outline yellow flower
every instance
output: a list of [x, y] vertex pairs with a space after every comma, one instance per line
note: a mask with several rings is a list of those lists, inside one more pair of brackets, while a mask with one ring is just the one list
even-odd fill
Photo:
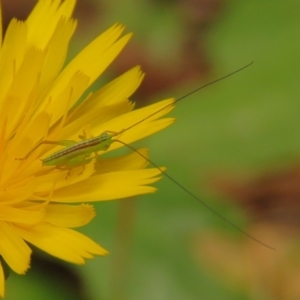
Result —
[[[76, 166], [70, 171], [42, 165], [41, 160], [63, 147], [55, 145], [44, 145], [30, 152], [40, 141], [78, 140], [78, 135], [91, 132], [96, 136], [107, 130], [118, 132], [129, 127], [171, 103], [174, 99], [168, 99], [142, 109], [132, 111], [134, 105], [128, 99], [137, 88], [143, 77], [139, 67], [135, 67], [94, 93], [86, 95], [85, 91], [99, 76], [120, 52], [130, 38], [131, 34], [122, 35], [123, 27], [117, 24], [111, 27], [92, 42], [73, 59], [70, 63], [63, 67], [70, 39], [77, 24], [71, 17], [76, 0], [40, 0], [25, 22], [11, 20], [0, 49], [0, 188], [1, 197], [0, 204], [0, 255], [15, 273], [24, 274], [29, 267], [31, 250], [27, 242], [58, 258], [77, 264], [83, 264], [86, 258], [91, 258], [95, 255], [106, 255], [107, 251], [87, 237], [70, 228], [82, 226], [90, 222], [94, 215], [93, 206], [81, 202], [86, 202], [119, 199], [141, 194], [154, 192], [155, 188], [147, 185], [157, 181], [160, 171], [156, 169], [145, 169], [148, 163], [141, 157], [135, 153], [115, 158], [93, 160], [84, 167]], [[127, 143], [146, 137], [164, 128], [172, 123], [173, 119], [157, 119], [171, 110], [170, 106], [119, 135], [119, 139]], [[3, 266], [0, 265], [0, 296], [4, 296], [4, 283]], [[108, 152], [122, 146], [117, 142], [112, 144]], [[146, 149], [140, 149], [141, 154], [147, 155]], [[27, 158], [23, 160], [16, 160], [23, 157]]]

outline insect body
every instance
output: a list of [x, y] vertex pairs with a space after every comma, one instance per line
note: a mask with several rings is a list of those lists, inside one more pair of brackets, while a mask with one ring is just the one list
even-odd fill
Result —
[[[81, 172], [82, 173], [84, 169], [86, 164], [90, 163], [93, 159], [98, 157], [98, 151], [106, 151], [114, 141], [111, 138], [119, 133], [105, 131], [98, 136], [86, 139], [85, 132], [83, 136], [78, 136], [83, 140], [79, 142], [71, 140], [53, 141], [44, 140], [39, 143], [23, 158], [19, 158], [18, 160], [22, 160], [27, 159], [32, 152], [36, 149], [43, 144], [52, 144], [64, 146], [66, 147], [57, 151], [43, 159], [41, 159], [43, 166], [54, 166], [58, 169], [62, 169], [69, 170], [66, 176], [67, 179], [73, 167], [82, 166], [83, 168]], [[95, 157], [91, 157], [94, 152]]]
[[84, 139], [80, 142], [72, 141], [67, 141], [57, 142], [57, 144], [66, 146], [66, 147], [58, 151], [43, 159], [42, 160], [43, 165], [48, 166], [59, 166], [57, 167], [66, 166], [71, 166], [84, 165], [90, 162], [94, 157], [90, 157], [93, 152], [97, 158], [97, 154], [100, 151], [106, 151], [110, 146], [113, 141], [112, 138], [113, 134], [109, 134], [108, 132], [104, 132], [100, 135], [89, 139]]

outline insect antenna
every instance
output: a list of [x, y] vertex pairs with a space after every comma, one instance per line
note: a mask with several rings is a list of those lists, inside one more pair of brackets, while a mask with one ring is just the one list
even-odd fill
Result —
[[113, 142], [118, 142], [129, 148], [151, 164], [156, 168], [171, 181], [189, 195], [214, 214], [216, 215], [225, 222], [232, 226], [233, 227], [244, 235], [263, 246], [272, 250], [276, 249], [262, 242], [245, 231], [243, 230], [232, 222], [210, 206], [208, 204], [193, 193], [171, 176], [165, 171], [160, 167], [144, 155], [130, 145], [120, 140], [114, 138]]
[[245, 69], [249, 67], [253, 64], [253, 61], [246, 65], [234, 71], [215, 80], [209, 82], [195, 89], [181, 97], [180, 97], [173, 102], [152, 113], [143, 119], [142, 119], [134, 124], [120, 131], [118, 134], [121, 134], [127, 131], [136, 126], [155, 115], [167, 108], [174, 105], [175, 104], [182, 100], [199, 91], [207, 87], [223, 80], [234, 75], [235, 74], [240, 72]]

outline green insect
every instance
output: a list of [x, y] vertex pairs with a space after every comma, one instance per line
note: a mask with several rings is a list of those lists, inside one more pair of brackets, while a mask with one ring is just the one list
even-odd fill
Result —
[[92, 161], [93, 157], [90, 157], [93, 152], [97, 156], [98, 151], [106, 151], [110, 146], [113, 141], [112, 138], [115, 134], [105, 132], [98, 136], [87, 139], [84, 134], [79, 136], [82, 141], [77, 142], [72, 140], [52, 141], [44, 140], [37, 144], [25, 157], [21, 158], [17, 158], [17, 160], [24, 160], [28, 158], [37, 148], [44, 144], [48, 144], [59, 145], [66, 147], [55, 152], [49, 156], [43, 159], [41, 159], [43, 166], [54, 166], [58, 168], [66, 167], [70, 169], [81, 165], [83, 166], [87, 164]]
[[218, 79], [208, 83], [194, 90], [182, 97], [177, 99], [172, 103], [160, 109], [125, 129], [124, 129], [119, 132], [106, 131], [95, 137], [86, 139], [86, 134], [78, 136], [82, 140], [78, 142], [73, 140], [53, 141], [42, 141], [35, 146], [24, 158], [18, 159], [20, 160], [27, 159], [31, 153], [43, 144], [52, 144], [64, 146], [64, 148], [55, 152], [42, 160], [42, 164], [45, 166], [54, 166], [59, 169], [68, 169], [67, 178], [72, 168], [79, 166], [83, 167], [82, 173], [83, 172], [86, 164], [90, 163], [94, 158], [98, 159], [98, 151], [107, 151], [113, 142], [118, 142], [124, 145], [134, 151], [150, 163], [173, 182], [193, 198], [199, 202], [213, 213], [223, 220], [228, 223], [249, 238], [262, 245], [273, 250], [273, 248], [260, 241], [243, 230], [212, 208], [190, 191], [183, 186], [171, 176], [141, 153], [129, 145], [115, 138], [118, 135], [136, 126], [170, 106], [180, 101], [206, 87], [233, 75], [250, 66], [253, 63], [251, 63], [241, 68]]
[[105, 151], [109, 148], [113, 141], [112, 138], [115, 134], [106, 132], [103, 132], [101, 135], [87, 139], [85, 137], [79, 136], [83, 140], [79, 142], [70, 140], [54, 142], [50, 141], [45, 141], [41, 142], [38, 146], [42, 143], [45, 144], [56, 144], [66, 147], [55, 152], [42, 160], [43, 166], [69, 167], [73, 167], [88, 164], [94, 158], [90, 156], [94, 153], [97, 158], [99, 151]]

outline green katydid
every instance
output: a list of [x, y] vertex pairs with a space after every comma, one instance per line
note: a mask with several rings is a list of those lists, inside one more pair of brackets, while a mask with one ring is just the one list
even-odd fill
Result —
[[17, 160], [23, 160], [28, 158], [31, 153], [39, 147], [44, 144], [51, 144], [64, 146], [64, 148], [55, 152], [49, 156], [43, 159], [41, 159], [43, 166], [54, 166], [57, 168], [64, 168], [71, 169], [77, 166], [84, 166], [93, 160], [91, 156], [94, 152], [96, 156], [99, 151], [106, 151], [110, 146], [113, 141], [111, 137], [117, 133], [111, 133], [105, 132], [101, 134], [101, 135], [87, 139], [84, 132], [83, 136], [80, 135], [81, 141], [77, 142], [72, 140], [52, 141], [44, 140], [39, 143], [23, 158]]
[[250, 66], [252, 62], [245, 66], [218, 79], [210, 82], [177, 99], [173, 102], [160, 109], [125, 129], [118, 132], [106, 131], [95, 137], [86, 139], [85, 132], [83, 136], [78, 136], [82, 139], [79, 142], [70, 140], [56, 141], [42, 141], [35, 146], [24, 158], [18, 159], [21, 160], [28, 158], [31, 153], [43, 144], [52, 144], [64, 146], [66, 147], [55, 152], [41, 161], [44, 166], [54, 166], [57, 168], [64, 168], [70, 170], [75, 167], [80, 166], [84, 167], [93, 160], [92, 153], [97, 158], [99, 151], [106, 151], [112, 143], [117, 142], [121, 143], [134, 151], [150, 163], [173, 182], [193, 198], [219, 217], [245, 235], [253, 240], [266, 247], [274, 250], [275, 249], [265, 244], [252, 236], [227, 219], [179, 183], [179, 182], [169, 175], [161, 168], [151, 161], [145, 156], [129, 145], [115, 138], [117, 136], [134, 127], [170, 106], [180, 101], [206, 87], [233, 75]]

